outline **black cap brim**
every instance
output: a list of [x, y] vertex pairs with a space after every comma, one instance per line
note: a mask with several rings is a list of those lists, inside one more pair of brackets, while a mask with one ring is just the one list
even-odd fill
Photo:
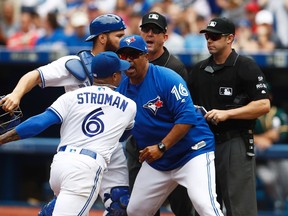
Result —
[[223, 33], [214, 29], [204, 29], [199, 32], [201, 33], [208, 33], [206, 32], [211, 33], [221, 34]]
[[150, 21], [145, 23], [141, 25], [140, 24], [140, 28], [144, 26], [149, 24], [153, 24], [157, 26], [163, 30], [164, 31], [166, 31], [166, 29], [165, 29], [156, 22]]

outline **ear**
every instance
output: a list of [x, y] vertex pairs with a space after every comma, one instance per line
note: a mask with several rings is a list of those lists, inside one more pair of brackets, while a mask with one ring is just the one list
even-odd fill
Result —
[[164, 41], [167, 41], [169, 37], [167, 31], [164, 35]]
[[98, 39], [101, 44], [105, 44], [107, 40], [107, 35], [105, 34], [100, 34], [98, 37]]
[[229, 44], [233, 42], [234, 40], [235, 35], [231, 34], [227, 37], [228, 40], [227, 41]]
[[118, 80], [119, 78], [120, 75], [121, 77], [121, 72], [115, 72], [114, 74], [113, 72], [112, 79], [114, 82]]

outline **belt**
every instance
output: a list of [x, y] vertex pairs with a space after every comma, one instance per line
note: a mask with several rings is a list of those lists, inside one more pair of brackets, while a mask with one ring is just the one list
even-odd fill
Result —
[[232, 130], [230, 131], [215, 133], [214, 134], [216, 144], [222, 143], [227, 141], [233, 138], [237, 137], [241, 137], [243, 135], [243, 131], [237, 130]]
[[97, 154], [94, 152], [90, 150], [77, 147], [69, 146], [65, 145], [67, 146], [61, 146], [58, 151], [68, 152], [81, 154], [89, 156], [93, 158], [94, 159], [98, 158], [97, 157]]

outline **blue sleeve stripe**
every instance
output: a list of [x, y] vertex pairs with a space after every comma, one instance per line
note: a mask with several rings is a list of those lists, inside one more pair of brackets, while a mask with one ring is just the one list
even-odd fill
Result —
[[45, 80], [41, 70], [38, 68], [37, 71], [39, 72], [42, 84], [41, 83], [41, 88], [45, 88], [46, 86]]

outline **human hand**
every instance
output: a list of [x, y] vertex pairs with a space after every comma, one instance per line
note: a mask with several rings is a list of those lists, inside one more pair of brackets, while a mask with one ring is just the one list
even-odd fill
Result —
[[215, 109], [211, 110], [204, 115], [206, 116], [204, 116], [207, 121], [212, 123], [212, 124], [216, 125], [220, 122], [226, 121], [228, 119], [228, 115], [226, 111], [224, 110], [220, 110]]
[[147, 163], [151, 163], [156, 160], [160, 158], [161, 158], [164, 153], [160, 151], [157, 144], [151, 146], [149, 146], [145, 148], [142, 150], [140, 150], [139, 161], [140, 162], [146, 161]]
[[20, 100], [15, 94], [11, 93], [5, 96], [2, 96], [2, 99], [0, 96], [0, 105], [2, 105], [2, 109], [7, 112], [11, 112], [12, 111], [19, 107], [20, 101]]

